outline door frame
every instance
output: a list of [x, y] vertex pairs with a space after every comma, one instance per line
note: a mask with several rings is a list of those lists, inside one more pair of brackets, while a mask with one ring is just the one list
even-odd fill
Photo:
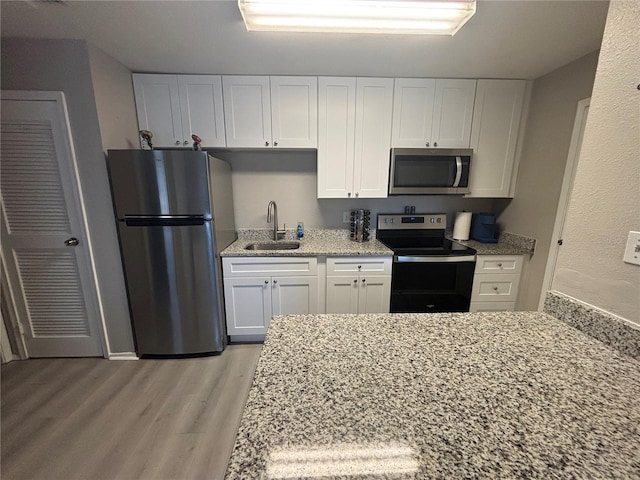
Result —
[[[66, 133], [65, 137], [66, 143], [63, 147], [67, 152], [69, 158], [71, 171], [72, 193], [76, 200], [77, 213], [79, 217], [79, 225], [87, 244], [86, 256], [83, 260], [87, 267], [87, 274], [92, 280], [88, 295], [91, 301], [86, 304], [87, 312], [95, 318], [95, 329], [98, 336], [103, 358], [109, 358], [110, 350], [103, 308], [103, 300], [100, 293], [94, 258], [92, 238], [88, 227], [86, 207], [79, 174], [75, 149], [65, 96], [63, 91], [39, 91], [1, 90], [0, 99], [31, 101], [54, 101], [59, 108], [59, 119]], [[14, 294], [6, 276], [6, 267], [2, 260], [3, 293], [7, 292], [6, 303], [10, 314], [7, 320], [12, 330], [9, 335], [14, 334], [19, 349], [18, 356], [22, 359], [30, 359], [24, 338], [24, 327], [19, 321], [16, 308]]]
[[538, 309], [541, 312], [544, 308], [544, 303], [546, 295], [546, 291], [551, 290], [551, 286], [555, 270], [559, 249], [557, 242], [561, 237], [566, 219], [570, 199], [580, 154], [584, 132], [586, 126], [587, 116], [591, 98], [590, 97], [578, 101], [576, 112], [567, 160], [565, 168], [561, 190], [548, 255]]

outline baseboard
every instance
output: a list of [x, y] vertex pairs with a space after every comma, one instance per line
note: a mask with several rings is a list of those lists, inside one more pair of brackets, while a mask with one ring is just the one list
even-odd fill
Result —
[[110, 353], [108, 357], [109, 360], [138, 360], [138, 358], [135, 352], [120, 352], [118, 353]]

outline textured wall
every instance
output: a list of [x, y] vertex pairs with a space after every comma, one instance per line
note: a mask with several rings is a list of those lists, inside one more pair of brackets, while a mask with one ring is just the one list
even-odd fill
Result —
[[640, 267], [622, 262], [628, 230], [640, 230], [640, 91], [637, 87], [640, 83], [640, 2], [615, 0], [611, 2], [592, 97], [591, 105], [563, 236], [564, 244], [560, 251], [552, 285], [554, 289], [594, 306], [640, 324]]
[[504, 230], [536, 238], [536, 250], [522, 276], [517, 306], [517, 310], [537, 310], [541, 292], [544, 294], [543, 281], [570, 143], [578, 100], [590, 97], [595, 75], [599, 52], [594, 52], [535, 80], [531, 98], [514, 198], [498, 218]]
[[72, 136], [77, 157], [78, 171], [87, 217], [103, 309], [111, 352], [134, 352], [130, 320], [111, 201], [105, 159], [103, 152], [86, 42], [77, 40], [2, 39], [2, 68], [1, 87], [7, 90], [37, 90], [64, 91], [66, 99]]

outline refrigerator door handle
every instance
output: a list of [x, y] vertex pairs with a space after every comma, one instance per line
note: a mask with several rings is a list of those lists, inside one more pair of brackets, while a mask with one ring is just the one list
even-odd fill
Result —
[[146, 215], [132, 216], [126, 215], [124, 219], [124, 225], [132, 227], [165, 226], [175, 226], [204, 225], [204, 223], [211, 220], [201, 215], [184, 215], [162, 216], [144, 216]]

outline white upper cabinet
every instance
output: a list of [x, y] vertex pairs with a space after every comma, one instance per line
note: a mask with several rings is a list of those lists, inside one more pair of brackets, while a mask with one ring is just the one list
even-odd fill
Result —
[[317, 77], [297, 77], [285, 76], [283, 77], [271, 77], [271, 109], [273, 146], [287, 148], [317, 148], [318, 111]]
[[438, 79], [436, 85], [432, 133], [433, 147], [452, 148], [468, 148], [470, 144], [470, 138], [476, 87], [476, 80], [460, 79], [452, 79], [442, 80]]
[[257, 148], [317, 148], [317, 77], [223, 76], [225, 119], [228, 147]]
[[191, 147], [192, 143], [191, 135], [195, 134], [202, 138], [202, 147], [225, 147], [225, 140], [221, 77], [214, 75], [172, 75], [150, 74], [133, 74], [134, 89], [139, 128], [153, 132], [153, 145], [158, 148], [177, 147]]
[[318, 175], [318, 198], [383, 198], [387, 196], [389, 167], [389, 155], [391, 131], [391, 118], [393, 99], [393, 78], [367, 78], [319, 77]]
[[202, 144], [206, 147], [226, 147], [222, 90], [222, 81], [220, 76], [212, 75], [177, 75], [183, 136], [183, 147], [192, 145], [191, 135], [195, 134], [202, 138]]
[[485, 197], [494, 198], [509, 197], [516, 152], [516, 148], [525, 95], [526, 80], [478, 80], [471, 136], [471, 146], [474, 151], [471, 165], [470, 180], [470, 193], [466, 197]]
[[399, 78], [395, 81], [393, 105], [393, 123], [392, 146], [398, 148], [468, 148], [473, 114], [476, 80], [460, 79], [431, 79]]
[[139, 129], [152, 131], [153, 135], [152, 140], [154, 147], [173, 147], [182, 145], [183, 139], [179, 99], [177, 76], [172, 75], [132, 74]]

